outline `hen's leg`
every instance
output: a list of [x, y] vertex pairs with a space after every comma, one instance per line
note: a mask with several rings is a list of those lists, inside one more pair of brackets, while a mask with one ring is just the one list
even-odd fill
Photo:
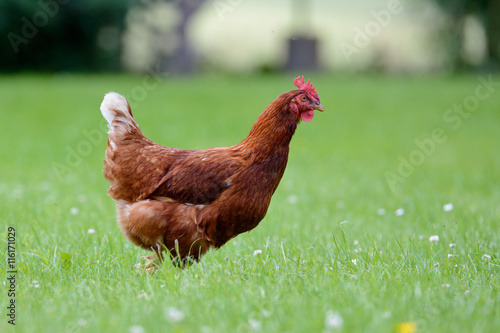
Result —
[[136, 266], [137, 268], [144, 269], [149, 273], [153, 273], [154, 271], [158, 270], [158, 266], [162, 263], [163, 259], [161, 253], [156, 252], [148, 256], [143, 256], [140, 258], [146, 262], [144, 264], [138, 263]]
[[126, 237], [135, 244], [149, 250], [153, 250], [155, 254], [146, 257], [147, 262], [145, 268], [152, 268], [156, 264], [162, 262], [162, 257], [161, 253], [165, 247], [171, 253], [172, 257], [179, 257], [183, 260], [189, 256], [197, 257], [205, 253], [209, 247], [209, 243], [201, 239], [201, 234], [198, 232], [195, 220], [199, 207], [180, 203], [158, 200], [146, 200], [132, 203], [123, 201], [117, 201], [118, 220], [122, 230]]
[[117, 201], [118, 221], [123, 232], [128, 239], [135, 244], [145, 249], [152, 250], [158, 252], [162, 251], [164, 235], [167, 230], [166, 222], [159, 206], [157, 202], [148, 200], [134, 203], [130, 203], [123, 201]]
[[133, 243], [145, 249], [153, 251], [153, 254], [140, 258], [146, 262], [135, 266], [138, 268], [143, 268], [152, 273], [162, 261], [162, 252], [164, 248], [164, 236], [167, 231], [167, 223], [160, 203], [153, 201], [148, 200], [134, 203], [123, 201], [117, 201], [118, 221], [122, 231], [127, 238]]

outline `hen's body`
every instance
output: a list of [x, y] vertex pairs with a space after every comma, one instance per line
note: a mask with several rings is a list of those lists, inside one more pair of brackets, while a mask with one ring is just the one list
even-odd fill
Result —
[[211, 246], [218, 248], [237, 235], [252, 229], [265, 217], [271, 198], [284, 173], [288, 158], [289, 144], [300, 119], [300, 114], [288, 109], [293, 98], [303, 91], [294, 90], [280, 96], [260, 115], [246, 139], [236, 146], [197, 150], [187, 150], [164, 147], [153, 142], [144, 136], [135, 121], [125, 98], [115, 93], [107, 94], [101, 106], [101, 111], [110, 124], [109, 137], [104, 170], [105, 177], [112, 184], [108, 194], [117, 201], [118, 220], [123, 232], [133, 243], [146, 249], [150, 249], [160, 254], [164, 246], [174, 257], [199, 259]]

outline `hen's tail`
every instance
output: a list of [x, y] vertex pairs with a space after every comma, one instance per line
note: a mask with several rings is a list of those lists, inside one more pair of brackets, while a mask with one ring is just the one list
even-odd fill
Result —
[[138, 126], [133, 116], [128, 102], [125, 97], [115, 92], [111, 92], [106, 94], [100, 108], [102, 114], [109, 124], [109, 142], [114, 149], [115, 142], [120, 140], [123, 135], [131, 132], [140, 131]]
[[[142, 133], [134, 119], [127, 100], [119, 94], [111, 92], [106, 94], [100, 108], [102, 114], [109, 124], [109, 135], [107, 147], [105, 154], [103, 173], [105, 177], [111, 184], [108, 194], [116, 200], [123, 200], [131, 202], [138, 200], [144, 200], [158, 186], [156, 182], [163, 177], [163, 174], [155, 174], [156, 177], [148, 177], [154, 174], [155, 170], [160, 170], [156, 164], [151, 163], [148, 159], [141, 155], [141, 151], [146, 147], [155, 145], [152, 141], [148, 140]], [[151, 180], [151, 184], [147, 182]]]

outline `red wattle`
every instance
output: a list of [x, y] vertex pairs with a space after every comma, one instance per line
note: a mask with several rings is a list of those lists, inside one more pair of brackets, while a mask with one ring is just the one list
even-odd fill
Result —
[[308, 122], [310, 122], [313, 118], [314, 114], [314, 110], [310, 110], [308, 111], [302, 112], [300, 115], [303, 121]]

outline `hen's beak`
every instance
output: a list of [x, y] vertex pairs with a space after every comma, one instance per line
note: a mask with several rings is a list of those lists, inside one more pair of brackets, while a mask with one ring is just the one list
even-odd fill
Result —
[[316, 110], [323, 112], [324, 111], [324, 107], [320, 103], [319, 101], [315, 103], [314, 103], [312, 107], [315, 111]]

